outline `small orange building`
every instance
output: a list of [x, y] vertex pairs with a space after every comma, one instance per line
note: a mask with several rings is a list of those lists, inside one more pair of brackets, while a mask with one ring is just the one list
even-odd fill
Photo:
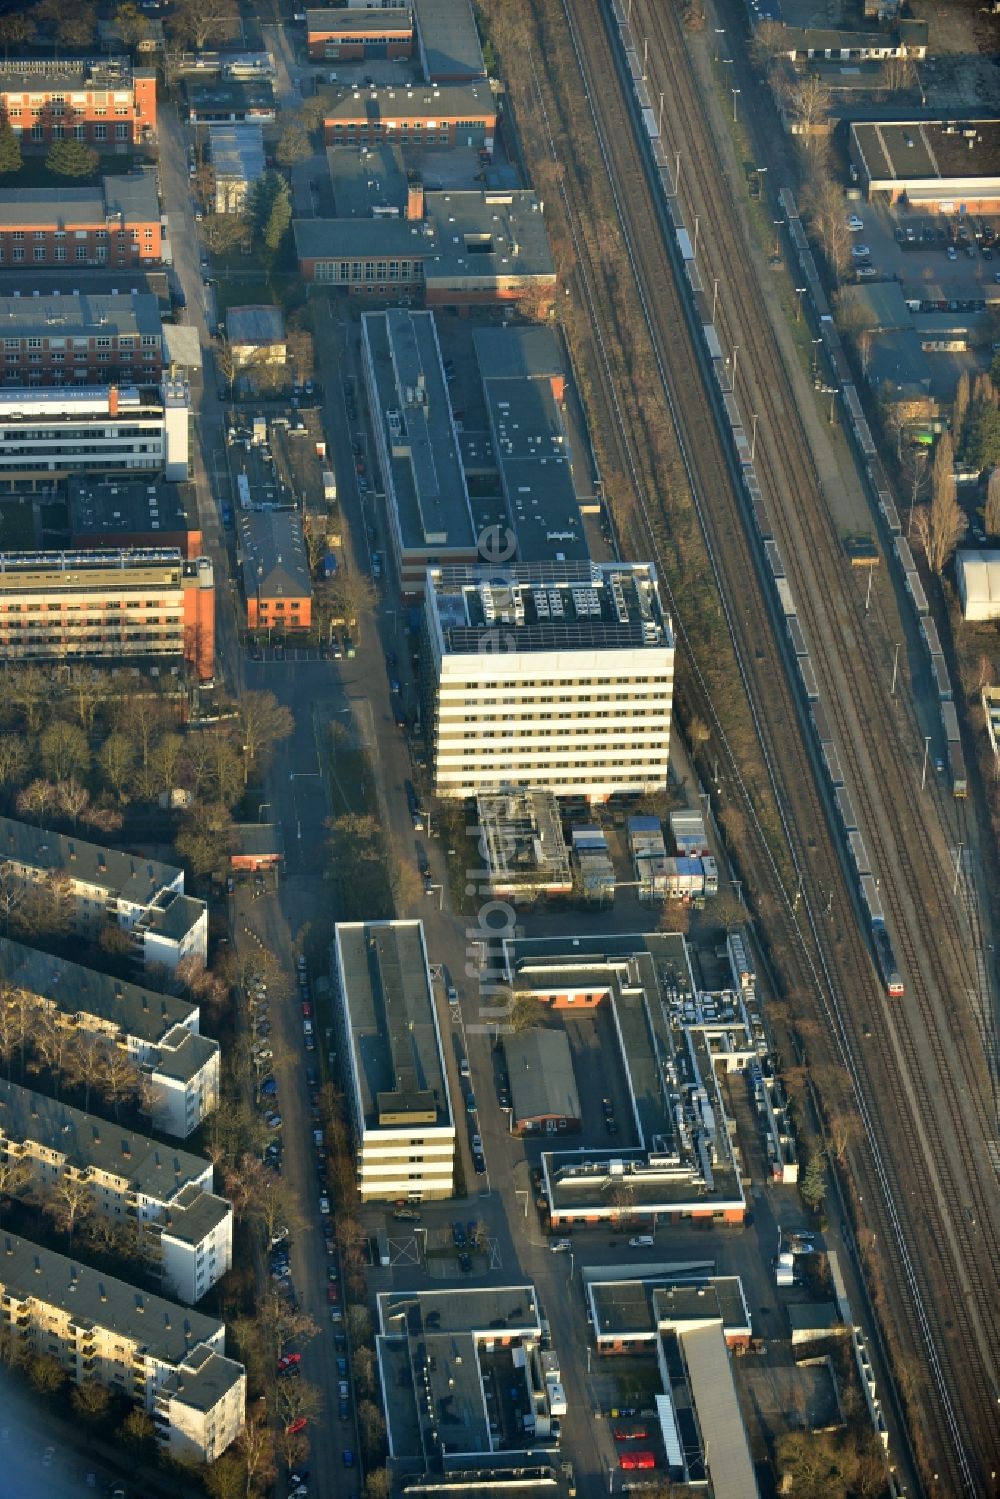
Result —
[[343, 88], [335, 97], [329, 113], [323, 120], [326, 145], [371, 148], [385, 143], [422, 148], [433, 146], [469, 146], [492, 152], [497, 121], [496, 105], [490, 85], [485, 81], [462, 84], [385, 86], [370, 88]]
[[414, 47], [414, 25], [412, 12], [407, 6], [359, 9], [323, 9], [306, 11], [307, 43], [309, 57], [315, 60], [356, 61], [371, 58], [395, 60], [411, 58]]
[[302, 631], [311, 628], [312, 591], [310, 571], [300, 515], [291, 511], [248, 511], [240, 512], [238, 519], [238, 542], [244, 589], [248, 630], [252, 633]]
[[283, 859], [283, 846], [280, 828], [277, 824], [250, 823], [234, 825], [233, 833], [233, 844], [230, 856], [230, 865], [233, 870], [254, 872], [278, 868]]

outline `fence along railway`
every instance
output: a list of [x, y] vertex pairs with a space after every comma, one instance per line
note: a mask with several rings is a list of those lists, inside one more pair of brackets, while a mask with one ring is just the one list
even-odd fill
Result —
[[[912, 1399], [925, 1424], [929, 1451], [951, 1493], [978, 1488], [992, 1437], [994, 1347], [981, 1347], [982, 1331], [964, 1305], [964, 1290], [983, 1296], [982, 1266], [996, 1248], [987, 1200], [980, 1242], [974, 1242], [960, 1208], [977, 1163], [960, 1144], [955, 1154], [966, 1178], [958, 1188], [914, 1039], [887, 1011], [856, 923], [848, 918], [837, 958], [838, 979], [848, 978], [854, 990], [850, 1012], [842, 1004], [817, 933], [815, 887], [819, 884], [850, 909], [844, 871], [827, 843], [811, 849], [808, 829], [819, 827], [824, 811], [795, 719], [804, 720], [804, 703], [792, 700], [773, 630], [760, 650], [760, 627], [742, 601], [757, 602], [762, 620], [768, 607], [756, 570], [762, 554], [733, 522], [731, 468], [706, 409], [710, 392], [684, 328], [690, 309], [681, 302], [659, 232], [664, 204], [654, 205], [622, 95], [607, 82], [607, 45], [596, 0], [575, 0], [564, 5], [584, 80], [602, 79], [600, 97], [592, 93], [590, 108], [622, 220], [638, 289], [656, 288], [642, 301], [723, 599], [740, 598], [739, 609], [723, 603], [752, 706], [768, 701], [767, 720], [757, 715], [764, 749], [802, 887], [808, 926], [793, 933], [787, 892], [777, 885], [775, 864], [764, 861], [766, 880], [782, 902], [786, 934], [795, 940], [789, 983], [811, 983], [828, 1021], [829, 1039], [853, 1081], [866, 1134], [853, 1159], [871, 1229], [878, 1229], [886, 1285], [901, 1305], [889, 1308], [897, 1355], [918, 1370]], [[603, 279], [601, 263], [586, 240], [586, 205], [569, 171], [561, 190], [574, 233], [581, 286], [596, 328], [616, 328], [616, 311]], [[939, 1036], [922, 967], [928, 958], [905, 930], [904, 962], [924, 1023], [931, 1025], [929, 1045], [945, 1071], [964, 1044], [959, 1036]], [[742, 480], [741, 516], [754, 515], [770, 540], [783, 488], [764, 494], [777, 477], [764, 463]], [[915, 1189], [927, 1206], [926, 1229], [916, 1258], [894, 1204]], [[867, 875], [869, 920], [885, 897], [897, 920], [912, 919], [892, 881], [873, 886]], [[664, 536], [662, 520], [646, 498], [651, 487], [636, 483], [655, 554]], [[827, 765], [843, 756], [854, 773], [863, 768], [852, 743], [826, 742], [823, 758]], [[925, 1257], [933, 1241], [949, 1259], [939, 1284], [929, 1285]], [[860, 1026], [869, 1018], [877, 1026], [878, 1056], [874, 1065], [859, 1046]], [[677, 233], [675, 243], [694, 283], [698, 277], [689, 235]], [[877, 854], [892, 853], [896, 841], [879, 828], [866, 830]], [[750, 455], [743, 424], [732, 439], [737, 461]], [[977, 1262], [970, 1278], [955, 1277], [956, 1263], [965, 1253]], [[828, 692], [832, 682], [825, 641], [816, 656]], [[855, 712], [870, 711], [861, 686], [856, 689]], [[832, 708], [842, 727], [848, 722], [835, 692]], [[953, 914], [945, 913], [952, 949], [957, 935]], [[680, 75], [674, 85], [678, 98], [692, 88]], [[898, 1146], [891, 1160], [883, 1155], [880, 1139]], [[683, 41], [675, 36], [675, 66], [680, 70]], [[864, 806], [877, 814], [871, 798], [862, 775]], [[942, 1328], [951, 1320], [955, 1334], [942, 1342]], [[971, 1201], [985, 1204], [977, 1179]], [[887, 1098], [885, 1075], [898, 1078]], [[819, 593], [832, 603], [829, 579]], [[661, 149], [656, 168], [670, 170]], [[903, 871], [912, 890], [913, 862]], [[961, 1425], [952, 1391], [960, 1392]], [[943, 977], [943, 957], [930, 981]], [[672, 18], [664, 12], [658, 25], [669, 28]], [[739, 266], [744, 247], [732, 241]], [[763, 346], [773, 349], [769, 329]], [[558, 98], [547, 104], [558, 115]]]

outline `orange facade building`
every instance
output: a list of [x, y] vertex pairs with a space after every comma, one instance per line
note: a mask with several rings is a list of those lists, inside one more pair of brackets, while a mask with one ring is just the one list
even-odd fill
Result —
[[125, 58], [106, 60], [73, 60], [15, 59], [0, 63], [0, 123], [9, 125], [26, 153], [46, 151], [56, 139], [77, 139], [103, 152], [117, 152], [154, 143], [157, 124], [156, 74], [154, 70], [134, 70]]

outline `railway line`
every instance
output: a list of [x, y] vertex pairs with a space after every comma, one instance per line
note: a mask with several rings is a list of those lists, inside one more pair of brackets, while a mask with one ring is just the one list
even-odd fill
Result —
[[[791, 848], [808, 922], [797, 926], [787, 888], [756, 824], [763, 871], [796, 958], [789, 982], [816, 991], [828, 1024], [830, 1052], [848, 1068], [866, 1133], [852, 1152], [868, 1225], [877, 1234], [886, 1285], [899, 1283], [906, 1312], [893, 1318], [896, 1354], [929, 1373], [910, 1395], [927, 1420], [928, 1444], [946, 1492], [978, 1489], [982, 1476], [966, 1453], [986, 1453], [991, 1438], [989, 1362], [996, 1348], [980, 1348], [981, 1331], [965, 1299], [990, 1295], [984, 1269], [996, 1247], [988, 1202], [975, 1180], [971, 1201], [986, 1212], [973, 1224], [962, 1208], [976, 1160], [960, 1145], [953, 1170], [944, 1125], [911, 1027], [894, 1023], [852, 914], [849, 887], [832, 846], [811, 836], [826, 816], [805, 743], [802, 709], [788, 683], [777, 637], [764, 623], [769, 607], [756, 553], [739, 514], [730, 465], [714, 422], [699, 359], [690, 337], [642, 157], [622, 89], [608, 85], [608, 38], [597, 0], [565, 0], [565, 11], [607, 170], [627, 236], [631, 263], [747, 689]], [[838, 703], [839, 741], [848, 748], [857, 786], [870, 787], [874, 770], [858, 726], [871, 720], [871, 647], [861, 674], [834, 670], [845, 630], [857, 631], [857, 604], [846, 595], [819, 520], [825, 513], [802, 433], [793, 433], [780, 452], [762, 452], [762, 472], [779, 494], [814, 499], [797, 519], [782, 512], [781, 535], [788, 551], [818, 550], [810, 627], [827, 698]], [[670, 541], [656, 503], [656, 476], [644, 470], [640, 428], [622, 399], [609, 349], [621, 332], [619, 310], [610, 294], [600, 249], [589, 240], [587, 196], [571, 170], [560, 185], [576, 251], [577, 278], [593, 329], [604, 395], [654, 556]], [[894, 916], [904, 934], [904, 958], [936, 1066], [949, 1081], [956, 1042], [936, 1024], [935, 994], [949, 994], [943, 956], [924, 975], [922, 945], [913, 935], [914, 859], [904, 847], [901, 893], [891, 895]], [[779, 433], [796, 407], [751, 277], [741, 272], [726, 332], [751, 319], [740, 348], [761, 340], [749, 369], [754, 385], [767, 387], [769, 424]], [[666, 47], [672, 111], [688, 112], [686, 154], [707, 134], [684, 71], [683, 37], [669, 38], [670, 15], [666, 7], [652, 14], [650, 34]], [[535, 86], [546, 129], [565, 149], [575, 127], [566, 105], [535, 70]], [[708, 193], [701, 222], [738, 268], [746, 253]], [[899, 811], [879, 839], [879, 853], [890, 858], [914, 831]], [[833, 944], [815, 913], [833, 892], [846, 921]], [[924, 1255], [933, 1239], [952, 1262], [941, 1279], [929, 1282]], [[912, 1192], [926, 1202], [926, 1230], [911, 1252]], [[729, 781], [755, 823], [755, 802], [732, 764]], [[852, 1005], [843, 1006], [827, 960], [831, 946], [838, 979], [852, 983]], [[858, 1031], [874, 1019], [878, 1046], [866, 1053]], [[704, 159], [687, 170], [720, 174], [706, 146]], [[901, 1095], [885, 1088], [887, 1077], [908, 1079]], [[878, 821], [874, 793], [866, 790], [865, 809]], [[897, 766], [878, 759], [877, 772], [896, 777]], [[683, 642], [683, 600], [673, 603]], [[962, 1256], [975, 1262], [963, 1285]], [[896, 1141], [890, 1158], [879, 1145], [884, 1140]]]

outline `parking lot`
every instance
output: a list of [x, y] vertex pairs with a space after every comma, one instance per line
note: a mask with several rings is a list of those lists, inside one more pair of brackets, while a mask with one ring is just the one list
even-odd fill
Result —
[[[851, 250], [859, 280], [898, 280], [908, 300], [921, 300], [923, 310], [975, 310], [987, 303], [1000, 300], [1000, 248], [997, 244], [1000, 221], [975, 214], [941, 214], [902, 209], [875, 202], [849, 204], [849, 210], [863, 225], [851, 234]], [[865, 247], [871, 252], [866, 257], [858, 253]]]

